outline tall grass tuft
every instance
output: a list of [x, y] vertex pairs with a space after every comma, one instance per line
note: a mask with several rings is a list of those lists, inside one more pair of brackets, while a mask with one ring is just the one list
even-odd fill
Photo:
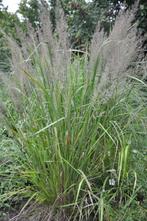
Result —
[[6, 81], [10, 101], [6, 103], [6, 108], [3, 112], [3, 119], [8, 130], [20, 149], [21, 154], [16, 157], [20, 165], [18, 173], [26, 184], [24, 195], [43, 204], [52, 205], [62, 211], [62, 218], [70, 220], [126, 220], [128, 210], [138, 191], [137, 176], [131, 163], [133, 146], [140, 132], [146, 132], [142, 124], [145, 110], [143, 99], [140, 99], [139, 82], [128, 77], [130, 63], [136, 54], [137, 41], [136, 36], [136, 26], [131, 27], [134, 15], [133, 10], [119, 16], [109, 37], [105, 36], [103, 32], [96, 31], [93, 38], [89, 55], [87, 51], [82, 57], [73, 55], [69, 45], [63, 13], [59, 10], [56, 31], [53, 35], [47, 9], [41, 15], [42, 27], [35, 33], [32, 28], [26, 37], [22, 32], [21, 47], [9, 37], [8, 42], [12, 51], [12, 74]]

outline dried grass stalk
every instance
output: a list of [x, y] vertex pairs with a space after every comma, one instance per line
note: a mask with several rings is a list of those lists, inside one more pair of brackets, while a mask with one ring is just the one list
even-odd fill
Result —
[[[33, 76], [38, 77], [42, 72], [42, 78], [50, 84], [59, 81], [63, 87], [67, 80], [69, 72], [68, 69], [71, 63], [71, 51], [69, 45], [68, 38], [67, 27], [63, 12], [60, 7], [57, 11], [57, 21], [56, 30], [53, 34], [50, 18], [49, 9], [46, 4], [39, 10], [41, 11], [40, 20], [41, 28], [36, 32], [29, 26], [29, 33], [25, 36], [21, 33], [20, 37], [21, 47], [9, 37], [8, 40], [12, 55], [13, 78], [17, 80], [19, 87], [23, 92], [31, 88], [28, 81], [25, 73], [29, 73]], [[98, 24], [91, 43], [90, 50], [90, 58], [86, 65], [90, 68], [87, 75], [89, 80], [93, 74], [94, 68], [96, 72], [96, 78], [94, 96], [101, 94], [104, 97], [111, 96], [116, 87], [124, 87], [128, 74], [128, 69], [132, 61], [136, 55], [137, 40], [136, 33], [137, 24], [132, 24], [135, 16], [137, 5], [135, 5], [132, 10], [121, 13], [117, 18], [111, 33], [108, 37], [105, 35], [103, 30], [100, 30], [100, 25]]]
[[100, 93], [105, 97], [110, 97], [116, 87], [123, 87], [128, 76], [128, 69], [130, 75], [130, 68], [132, 60], [136, 59], [137, 54], [136, 50], [138, 45], [137, 35], [136, 37], [137, 29], [137, 23], [133, 24], [137, 7], [137, 4], [135, 4], [132, 10], [125, 12], [121, 12], [116, 19], [115, 24], [111, 32], [107, 38], [102, 31], [99, 32], [100, 28], [99, 24], [98, 26], [92, 40], [91, 48], [90, 53], [90, 66], [93, 67], [93, 65], [96, 61], [96, 59], [102, 60], [102, 65], [101, 63], [102, 68], [99, 77], [99, 69], [97, 69], [97, 73], [98, 77], [96, 89], [95, 96]]

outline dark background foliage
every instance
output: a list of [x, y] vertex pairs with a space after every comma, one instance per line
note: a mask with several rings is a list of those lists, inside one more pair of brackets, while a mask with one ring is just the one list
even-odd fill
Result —
[[[120, 0], [122, 1], [114, 0], [94, 0], [88, 2], [84, 0], [61, 0], [57, 2], [63, 10], [67, 21], [71, 46], [71, 48], [84, 49], [88, 46], [89, 42], [94, 31], [97, 23], [99, 22], [106, 33], [109, 33], [115, 20], [115, 18], [119, 11], [123, 8], [133, 7], [135, 0]], [[0, 28], [5, 32], [12, 35], [15, 38], [17, 38], [16, 33], [16, 26], [19, 25], [25, 30], [25, 24], [29, 22], [35, 28], [40, 27], [39, 16], [41, 9], [41, 5], [45, 4], [44, 0], [21, 0], [18, 11], [15, 14], [9, 13], [7, 8], [3, 6], [3, 0], [0, 0]], [[147, 21], [147, 0], [140, 0], [138, 6], [138, 10], [136, 16], [136, 21], [138, 21], [138, 33], [144, 36], [143, 50], [146, 51], [147, 39], [146, 41]], [[10, 54], [7, 48], [3, 39], [3, 35], [0, 33], [0, 69], [5, 71], [9, 69], [8, 61]], [[53, 30], [54, 32], [56, 25], [56, 12], [57, 0], [48, 0], [50, 14]], [[21, 14], [22, 19], [21, 23], [18, 18], [17, 13]]]

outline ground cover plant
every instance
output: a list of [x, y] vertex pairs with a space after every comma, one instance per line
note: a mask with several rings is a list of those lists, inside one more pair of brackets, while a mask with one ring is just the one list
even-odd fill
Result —
[[[64, 17], [59, 9], [56, 33], [52, 34], [50, 22], [46, 8], [41, 15], [42, 27], [36, 33], [31, 27], [27, 36], [18, 30], [20, 37], [19, 45], [7, 36], [8, 43], [11, 49], [12, 57], [12, 74], [3, 80], [7, 87], [7, 94], [8, 98], [1, 107], [1, 117], [3, 121], [2, 140], [1, 144], [3, 148], [2, 155], [7, 148], [10, 155], [2, 156], [1, 171], [3, 178], [2, 185], [6, 183], [7, 190], [1, 187], [2, 191], [1, 199], [3, 206], [8, 202], [13, 204], [23, 198], [25, 203], [20, 212], [11, 220], [65, 220], [134, 221], [140, 219], [146, 221], [146, 180], [145, 175], [146, 155], [145, 148], [147, 144], [146, 137], [146, 83], [136, 77], [133, 73], [132, 62], [136, 57], [136, 49], [138, 45], [136, 34], [136, 24], [132, 25], [135, 13], [135, 9], [119, 16], [109, 37], [105, 35], [98, 25], [89, 49], [80, 56], [79, 54], [73, 55], [73, 51], [69, 46]], [[13, 146], [15, 150], [10, 151]]]

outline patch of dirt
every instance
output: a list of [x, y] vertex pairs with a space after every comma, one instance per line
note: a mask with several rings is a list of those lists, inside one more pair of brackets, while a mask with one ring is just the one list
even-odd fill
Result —
[[7, 212], [5, 217], [0, 218], [0, 221], [68, 221], [68, 219], [65, 214], [64, 212], [57, 213], [55, 216], [53, 213], [53, 209], [50, 208], [46, 206], [42, 206], [35, 204], [35, 203], [26, 207], [25, 206], [24, 202], [23, 205], [21, 203], [21, 207], [19, 204], [18, 207], [19, 208], [11, 209]]

